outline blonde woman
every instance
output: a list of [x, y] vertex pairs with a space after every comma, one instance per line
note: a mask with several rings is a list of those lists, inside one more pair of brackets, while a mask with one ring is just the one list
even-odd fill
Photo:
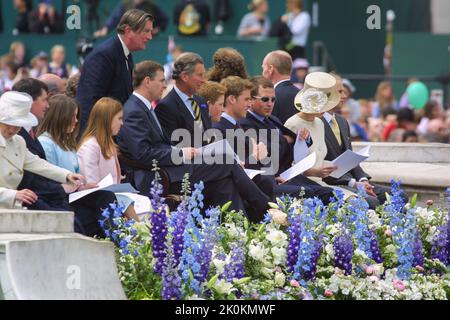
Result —
[[[121, 102], [111, 98], [105, 97], [98, 100], [91, 111], [87, 127], [82, 136], [79, 144], [77, 154], [81, 173], [86, 176], [87, 183], [95, 183], [99, 181], [109, 174], [112, 175], [114, 183], [120, 184], [122, 179], [120, 165], [118, 159], [117, 152], [118, 148], [113, 139], [119, 132], [123, 124], [123, 114]], [[126, 215], [138, 221], [137, 216], [131, 201], [128, 197], [116, 194], [118, 201], [124, 205], [126, 209]]]
[[387, 81], [383, 81], [378, 85], [375, 97], [375, 101], [372, 107], [372, 117], [377, 118], [381, 118], [385, 112], [391, 110], [398, 111], [398, 103], [395, 98], [392, 87], [391, 83]]
[[63, 79], [67, 79], [70, 77], [72, 69], [71, 65], [65, 63], [65, 50], [64, 46], [60, 45], [55, 45], [51, 50], [51, 61], [48, 66], [48, 72], [57, 75]]

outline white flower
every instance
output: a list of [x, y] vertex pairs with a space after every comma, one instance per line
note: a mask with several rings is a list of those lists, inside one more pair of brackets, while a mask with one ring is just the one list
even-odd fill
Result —
[[328, 99], [327, 95], [323, 92], [319, 90], [312, 88], [306, 90], [302, 93], [300, 97], [300, 101], [302, 109], [303, 110], [314, 113], [320, 113], [321, 111], [325, 106], [328, 102]]
[[223, 260], [217, 259], [213, 259], [213, 261], [212, 261], [217, 271], [217, 274], [222, 274], [224, 272], [224, 268], [227, 263], [228, 262]]
[[268, 240], [275, 246], [282, 246], [287, 240], [287, 235], [283, 232], [279, 230], [273, 229], [271, 229], [267, 237], [267, 241]]
[[325, 251], [330, 258], [333, 259], [334, 259], [334, 253], [333, 244], [330, 243], [325, 246]]
[[259, 245], [250, 244], [249, 247], [249, 255], [253, 258], [258, 261], [264, 261], [268, 253], [268, 249], [265, 248]]
[[285, 263], [287, 257], [287, 253], [285, 248], [274, 247], [270, 249], [273, 257], [273, 263], [276, 265], [280, 265]]
[[274, 278], [275, 286], [279, 287], [283, 287], [286, 281], [286, 278], [284, 274], [282, 273], [277, 272]]
[[226, 295], [230, 294], [233, 290], [233, 286], [231, 283], [227, 282], [224, 280], [217, 280], [213, 286], [213, 287], [217, 292], [218, 293], [222, 295]]
[[340, 230], [340, 224], [331, 224], [333, 225], [328, 225], [326, 228], [326, 233], [327, 233], [333, 236], [337, 234]]
[[368, 255], [367, 257], [366, 253], [359, 249], [357, 249], [354, 251], [354, 255], [364, 260], [367, 260], [368, 259]]

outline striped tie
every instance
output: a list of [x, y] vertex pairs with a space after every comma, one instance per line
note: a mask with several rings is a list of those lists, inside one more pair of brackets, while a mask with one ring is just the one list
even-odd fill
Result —
[[339, 146], [343, 145], [342, 144], [342, 143], [339, 126], [335, 117], [333, 116], [330, 123], [331, 128], [338, 142]]
[[195, 98], [189, 98], [189, 99], [191, 102], [192, 107], [194, 114], [194, 118], [195, 122], [200, 125], [202, 124], [201, 119], [202, 121], [201, 117], [200, 108], [198, 104], [194, 99]]

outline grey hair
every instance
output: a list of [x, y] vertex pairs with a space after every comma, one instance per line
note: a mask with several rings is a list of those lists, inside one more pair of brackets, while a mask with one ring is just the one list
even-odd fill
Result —
[[204, 61], [201, 56], [195, 53], [189, 52], [188, 52], [181, 54], [178, 58], [174, 63], [173, 71], [172, 74], [172, 78], [175, 80], [179, 80], [183, 72], [188, 73], [186, 74], [191, 75], [194, 71], [196, 64], [200, 64], [204, 65]]

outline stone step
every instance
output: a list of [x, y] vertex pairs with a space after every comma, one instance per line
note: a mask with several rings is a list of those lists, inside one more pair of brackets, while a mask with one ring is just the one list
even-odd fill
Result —
[[352, 142], [353, 150], [357, 151], [368, 145], [371, 145], [370, 156], [365, 162], [390, 162], [433, 163], [450, 163], [450, 145], [437, 143], [426, 144], [416, 143], [378, 143]]
[[34, 211], [22, 210], [0, 209], [0, 234], [3, 233], [69, 233], [74, 232], [74, 214], [70, 212]]

